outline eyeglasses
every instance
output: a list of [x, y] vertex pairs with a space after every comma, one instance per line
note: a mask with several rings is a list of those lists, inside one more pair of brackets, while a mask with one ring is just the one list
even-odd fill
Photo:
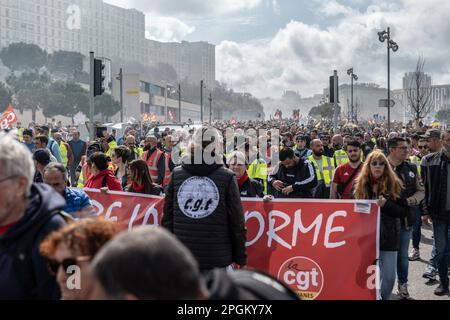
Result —
[[13, 179], [17, 178], [20, 176], [18, 175], [12, 175], [14, 176], [5, 177], [7, 178], [0, 179], [0, 183]]
[[48, 259], [48, 266], [51, 272], [56, 275], [58, 271], [61, 266], [63, 267], [65, 273], [67, 273], [70, 266], [79, 266], [79, 262], [89, 261], [92, 258], [89, 256], [82, 256], [84, 257], [71, 258], [67, 258], [60, 262], [56, 260], [52, 259]]
[[371, 162], [371, 166], [376, 167], [383, 167], [387, 164], [385, 162], [379, 161], [381, 162], [376, 161], [372, 161], [374, 162]]

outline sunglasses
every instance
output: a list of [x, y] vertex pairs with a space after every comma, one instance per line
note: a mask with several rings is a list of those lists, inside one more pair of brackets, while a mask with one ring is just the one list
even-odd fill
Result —
[[60, 262], [56, 260], [52, 259], [48, 260], [48, 266], [51, 272], [55, 275], [57, 274], [60, 267], [62, 266], [65, 273], [69, 273], [68, 272], [69, 267], [74, 266], [79, 266], [79, 262], [88, 261], [92, 258], [89, 256], [85, 256], [83, 257], [71, 258], [67, 258]]
[[418, 149], [428, 149], [428, 146], [418, 146]]
[[371, 166], [376, 167], [383, 167], [387, 164], [385, 162], [379, 161], [381, 162], [375, 161], [374, 160], [371, 164]]

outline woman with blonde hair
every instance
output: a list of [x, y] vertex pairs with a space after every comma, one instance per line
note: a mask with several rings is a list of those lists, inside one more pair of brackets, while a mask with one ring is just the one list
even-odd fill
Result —
[[400, 219], [405, 217], [407, 212], [408, 208], [400, 204], [400, 195], [403, 185], [396, 175], [383, 152], [379, 150], [375, 150], [368, 156], [360, 174], [355, 181], [353, 195], [355, 199], [361, 199], [376, 200], [378, 205], [381, 209], [380, 242], [380, 253], [379, 262], [380, 272], [381, 298], [387, 301], [390, 297], [395, 283], [397, 262], [397, 253], [400, 243]]

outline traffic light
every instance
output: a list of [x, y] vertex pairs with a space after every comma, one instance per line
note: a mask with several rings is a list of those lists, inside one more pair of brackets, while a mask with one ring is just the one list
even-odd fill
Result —
[[334, 81], [335, 77], [333, 76], [331, 76], [330, 79], [330, 85], [329, 89], [330, 95], [330, 103], [334, 103], [335, 101], [335, 95], [336, 97], [336, 103], [339, 103], [339, 84], [338, 77], [336, 77], [337, 84], [336, 85], [337, 91], [335, 94], [334, 85]]
[[104, 84], [105, 76], [105, 65], [102, 60], [98, 59], [94, 59], [94, 97], [99, 96], [103, 94], [105, 90]]

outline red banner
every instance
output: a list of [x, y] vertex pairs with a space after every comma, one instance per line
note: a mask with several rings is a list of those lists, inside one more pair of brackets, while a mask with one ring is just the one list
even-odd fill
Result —
[[[248, 267], [268, 272], [290, 286], [302, 299], [335, 300], [375, 300], [377, 296], [376, 285], [378, 250], [379, 207], [373, 201], [325, 200], [277, 200], [267, 203], [257, 199], [243, 199], [247, 229]], [[127, 225], [130, 231], [133, 226], [149, 224], [159, 224], [162, 215], [164, 199], [160, 197], [114, 192], [103, 194], [96, 190], [86, 190], [89, 195], [98, 214]]]
[[10, 127], [12, 124], [17, 122], [17, 118], [12, 105], [10, 104], [9, 104], [7, 109], [3, 114], [0, 120], [0, 125], [1, 129], [5, 129], [10, 128]]

